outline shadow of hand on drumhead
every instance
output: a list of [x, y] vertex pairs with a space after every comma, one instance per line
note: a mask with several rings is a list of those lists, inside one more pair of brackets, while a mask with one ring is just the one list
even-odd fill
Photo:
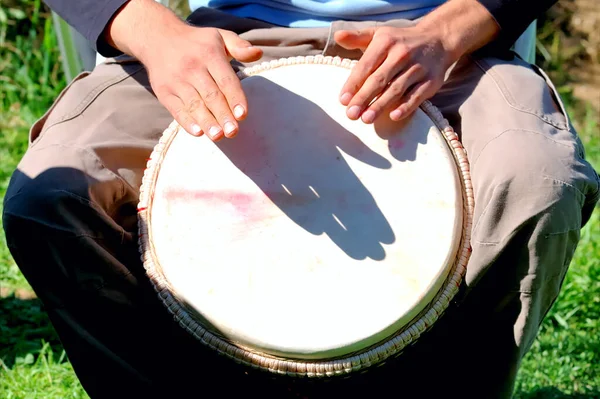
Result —
[[[217, 145], [233, 164], [253, 181], [274, 204], [299, 226], [314, 235], [326, 234], [350, 258], [382, 260], [386, 255], [383, 244], [391, 244], [396, 240], [393, 230], [371, 193], [352, 169], [367, 170], [367, 175], [374, 175], [368, 169], [391, 169], [390, 161], [372, 150], [355, 135], [344, 128], [313, 102], [263, 78], [255, 77], [253, 81], [246, 82], [245, 89], [251, 109], [247, 120], [242, 123], [239, 135], [233, 140], [223, 140]], [[353, 158], [353, 167], [347, 162]]]
[[422, 115], [422, 112], [419, 108], [419, 114], [416, 112], [398, 122], [393, 121], [387, 117], [383, 116], [375, 120], [374, 125], [375, 132], [381, 139], [386, 140], [389, 152], [395, 159], [402, 162], [409, 161], [416, 161], [417, 157], [417, 150], [420, 145], [427, 144], [427, 139], [430, 125], [428, 125]]

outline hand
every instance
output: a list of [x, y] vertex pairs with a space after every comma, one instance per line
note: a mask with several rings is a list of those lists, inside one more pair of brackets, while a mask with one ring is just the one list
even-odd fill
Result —
[[363, 51], [363, 55], [352, 71], [340, 94], [340, 102], [347, 107], [347, 116], [354, 120], [361, 118], [364, 123], [372, 123], [380, 115], [387, 112], [392, 120], [398, 121], [413, 113], [421, 103], [435, 94], [443, 84], [446, 70], [463, 55], [478, 49], [495, 39], [500, 28], [486, 8], [476, 0], [449, 0], [426, 16], [414, 27], [405, 28], [383, 27], [366, 29], [358, 31], [337, 31], [334, 37], [337, 43], [347, 49], [359, 49]]
[[340, 102], [347, 107], [347, 116], [354, 120], [361, 118], [364, 123], [371, 123], [384, 112], [388, 112], [391, 119], [397, 121], [411, 114], [425, 100], [433, 96], [442, 85], [449, 58], [440, 40], [433, 34], [416, 27], [402, 28], [380, 27], [354, 31], [337, 31], [334, 38], [342, 46], [347, 49], [360, 49], [365, 53], [354, 67], [340, 94]]
[[156, 43], [155, 50], [142, 59], [148, 70], [151, 84], [158, 99], [169, 111], [181, 126], [193, 135], [201, 135], [204, 131], [215, 142], [224, 136], [228, 138], [234, 137], [238, 130], [238, 122], [247, 116], [248, 105], [239, 79], [228, 62], [233, 58], [243, 62], [255, 61], [260, 58], [262, 52], [233, 32], [211, 28], [198, 28], [186, 26], [165, 36], [162, 43]]
[[236, 135], [239, 127], [238, 122], [246, 117], [248, 110], [248, 105], [239, 80], [229, 62], [233, 58], [243, 62], [257, 61], [262, 55], [262, 51], [232, 32], [214, 28], [198, 28], [186, 24], [178, 18], [168, 9], [151, 0], [131, 0], [117, 13], [107, 31], [108, 42], [120, 50], [137, 57], [147, 68], [151, 85], [158, 99], [186, 131], [197, 136], [206, 133], [214, 142], [224, 137], [232, 138]]

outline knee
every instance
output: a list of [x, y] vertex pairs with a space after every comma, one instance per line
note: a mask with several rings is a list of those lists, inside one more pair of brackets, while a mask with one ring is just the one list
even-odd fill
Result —
[[598, 182], [595, 173], [589, 164], [582, 159], [577, 147], [556, 142], [544, 135], [529, 131], [514, 130], [506, 132], [490, 142], [472, 166], [472, 174], [476, 197], [475, 224], [473, 235], [475, 240], [485, 243], [499, 243], [509, 238], [511, 234], [527, 226], [538, 230], [542, 236], [580, 230], [583, 224], [582, 212], [593, 191], [597, 189]]
[[3, 224], [9, 245], [20, 237], [26, 239], [29, 234], [35, 233], [32, 229], [46, 229], [77, 233], [77, 224], [73, 216], [79, 212], [90, 203], [88, 192], [89, 183], [84, 173], [71, 168], [52, 168], [36, 176], [29, 176], [19, 169], [15, 171], [12, 177], [4, 199], [3, 214]]

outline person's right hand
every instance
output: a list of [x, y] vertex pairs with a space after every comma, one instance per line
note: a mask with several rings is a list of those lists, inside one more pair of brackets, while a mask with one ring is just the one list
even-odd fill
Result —
[[148, 69], [151, 85], [158, 99], [167, 109], [178, 123], [189, 133], [198, 136], [205, 133], [215, 142], [224, 136], [230, 138], [235, 136], [238, 130], [238, 121], [244, 119], [248, 111], [248, 105], [239, 80], [229, 62], [233, 58], [243, 62], [251, 62], [260, 59], [262, 51], [241, 38], [233, 32], [214, 28], [200, 28], [191, 26], [178, 19], [171, 11], [151, 0], [132, 0], [114, 17], [110, 30], [112, 41], [117, 48], [138, 58]]

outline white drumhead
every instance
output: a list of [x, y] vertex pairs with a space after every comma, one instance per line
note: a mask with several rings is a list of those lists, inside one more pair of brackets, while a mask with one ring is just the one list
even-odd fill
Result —
[[174, 296], [196, 315], [204, 327], [236, 345], [275, 356], [296, 359], [325, 359], [350, 354], [375, 344], [397, 332], [429, 304], [440, 289], [456, 259], [463, 228], [461, 184], [453, 154], [440, 131], [425, 112], [418, 110], [406, 125], [391, 122], [385, 117], [371, 125], [349, 120], [337, 97], [351, 70], [328, 64], [301, 64], [267, 69], [241, 81], [251, 107], [236, 139], [213, 143], [206, 137], [194, 138], [180, 129], [162, 153], [147, 217], [148, 233], [157, 263]]

